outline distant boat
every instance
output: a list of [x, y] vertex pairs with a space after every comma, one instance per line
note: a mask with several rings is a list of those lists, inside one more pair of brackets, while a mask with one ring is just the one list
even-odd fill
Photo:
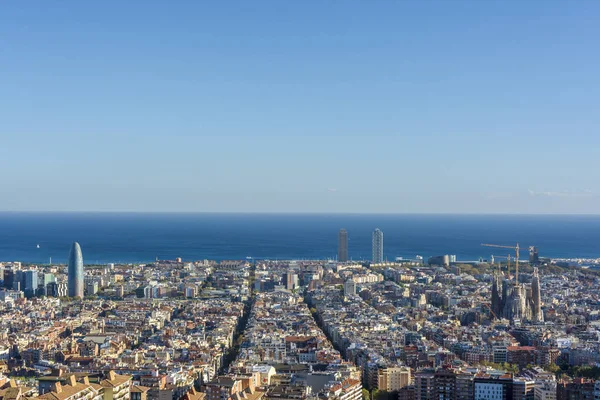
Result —
[[38, 243], [37, 246], [38, 250], [40, 247], [40, 245]]

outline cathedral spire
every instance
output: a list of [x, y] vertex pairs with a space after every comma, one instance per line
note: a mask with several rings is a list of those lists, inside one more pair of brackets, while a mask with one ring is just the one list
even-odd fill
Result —
[[541, 293], [538, 267], [534, 267], [531, 287], [532, 289], [532, 320], [536, 322], [543, 322], [543, 314], [541, 308]]

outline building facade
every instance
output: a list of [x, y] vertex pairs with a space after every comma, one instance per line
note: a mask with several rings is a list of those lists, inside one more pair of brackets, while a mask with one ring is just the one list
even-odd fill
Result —
[[348, 261], [348, 234], [346, 230], [347, 229], [340, 229], [339, 233], [338, 234], [338, 261], [340, 262], [344, 262]]
[[511, 375], [501, 376], [496, 376], [484, 375], [475, 377], [474, 382], [474, 400], [512, 400], [513, 392], [513, 379]]
[[379, 229], [375, 229], [372, 236], [372, 263], [380, 263], [384, 261], [383, 253], [384, 255], [383, 248], [383, 232]]
[[347, 296], [352, 296], [356, 295], [356, 283], [351, 279], [350, 279], [344, 283], [344, 295]]
[[435, 400], [435, 371], [431, 370], [424, 370], [415, 374], [415, 400]]
[[531, 286], [532, 290], [532, 320], [535, 322], [541, 322], [544, 320], [541, 308], [541, 293], [539, 275], [537, 266], [534, 269]]
[[83, 265], [83, 259], [81, 249], [79, 243], [74, 242], [70, 252], [68, 264], [68, 296], [83, 298], [84, 296], [84, 288]]
[[411, 382], [411, 372], [410, 368], [406, 367], [390, 367], [386, 368], [380, 368], [378, 371], [378, 390], [384, 390], [389, 392], [393, 391], [397, 391], [404, 387], [408, 386]]
[[128, 375], [119, 375], [112, 371], [110, 371], [105, 379], [100, 382], [100, 384], [104, 390], [103, 391], [103, 400], [130, 400], [130, 389], [132, 378], [132, 376]]

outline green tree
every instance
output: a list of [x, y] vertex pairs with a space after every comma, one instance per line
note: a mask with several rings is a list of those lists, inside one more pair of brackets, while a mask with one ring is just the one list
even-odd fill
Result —
[[561, 371], [561, 368], [557, 365], [553, 363], [549, 365], [545, 368], [546, 370], [547, 371], [556, 374]]
[[594, 366], [574, 366], [570, 372], [572, 373], [570, 374], [576, 377], [581, 377], [594, 379], [596, 380], [600, 378], [600, 367]]
[[362, 390], [362, 396], [363, 400], [370, 400], [370, 395], [368, 390], [364, 388]]
[[517, 364], [502, 363], [502, 369], [507, 370], [505, 371], [515, 373], [519, 372], [519, 368]]
[[377, 400], [388, 400], [389, 396], [389, 392], [384, 390], [381, 390], [378, 395], [378, 396]]

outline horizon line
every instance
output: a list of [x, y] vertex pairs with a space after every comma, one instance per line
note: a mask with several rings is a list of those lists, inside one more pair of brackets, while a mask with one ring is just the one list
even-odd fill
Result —
[[514, 212], [348, 212], [326, 211], [199, 211], [149, 210], [145, 211], [127, 210], [0, 210], [0, 214], [210, 214], [265, 215], [416, 215], [448, 215], [465, 216], [600, 216], [600, 213], [548, 213]]

